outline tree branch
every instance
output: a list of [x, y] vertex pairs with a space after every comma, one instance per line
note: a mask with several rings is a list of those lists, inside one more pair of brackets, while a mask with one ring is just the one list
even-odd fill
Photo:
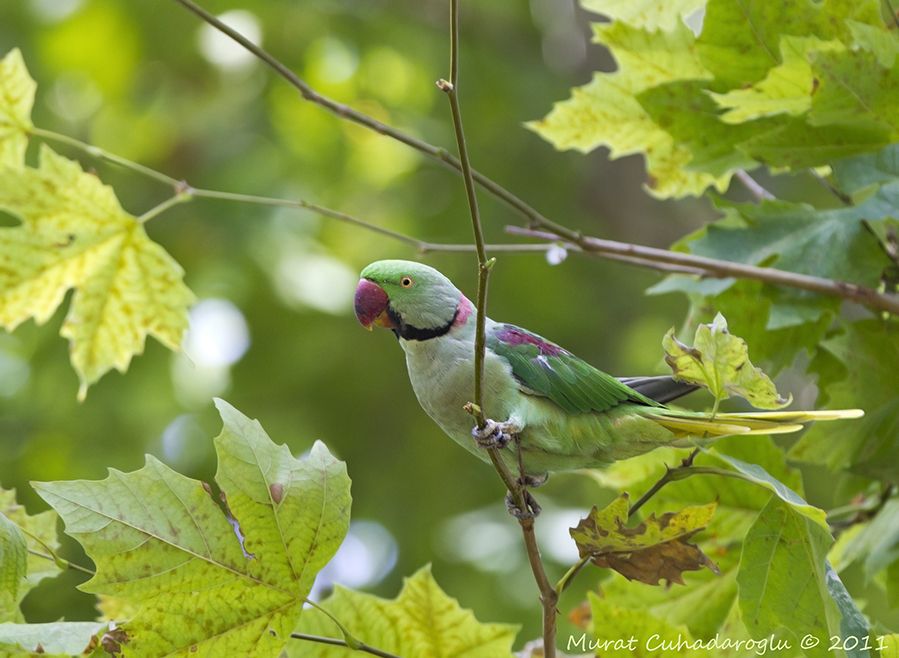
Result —
[[738, 169], [735, 173], [736, 178], [743, 184], [756, 199], [757, 201], [774, 200], [776, 197], [766, 189], [753, 178], [743, 169]]
[[694, 269], [692, 273], [711, 278], [735, 278], [757, 280], [768, 284], [796, 288], [850, 300], [876, 310], [899, 314], [899, 297], [880, 293], [870, 288], [854, 284], [767, 267], [761, 267], [628, 243], [601, 239], [572, 233], [567, 230], [560, 232], [554, 229], [540, 230], [509, 226], [506, 230], [510, 234], [556, 241], [561, 237], [574, 243], [584, 251], [606, 257], [629, 257], [631, 262], [655, 269], [669, 270], [671, 266]]
[[[184, 181], [63, 134], [34, 127], [29, 134], [45, 141], [57, 142], [78, 150], [93, 158], [103, 160], [122, 167], [174, 189], [173, 196], [139, 216], [138, 221], [145, 222], [162, 214], [173, 206], [190, 201], [195, 198], [202, 198], [258, 205], [301, 209], [387, 237], [416, 248], [420, 253], [445, 252], [475, 252], [475, 244], [429, 242], [400, 232], [385, 228], [346, 213], [300, 199], [287, 199], [228, 192], [194, 187]], [[513, 253], [542, 253], [554, 248], [554, 244], [500, 244], [485, 245], [489, 250]], [[568, 249], [579, 250], [577, 246], [569, 245]]]
[[[458, 98], [459, 70], [459, 0], [450, 0], [450, 81], [440, 80], [436, 84], [449, 100], [465, 189], [469, 207], [478, 260], [478, 280], [475, 349], [475, 371], [474, 404], [466, 405], [476, 420], [478, 428], [483, 428], [486, 423], [483, 398], [483, 381], [486, 346], [485, 329], [489, 273], [496, 260], [488, 259], [472, 170], [465, 138], [461, 110]], [[556, 621], [558, 592], [549, 581], [542, 562], [534, 528], [534, 516], [518, 518], [529, 563], [540, 593], [540, 598], [543, 610], [543, 645], [545, 658], [555, 658]], [[509, 492], [516, 506], [522, 510], [528, 510], [529, 497], [522, 478], [516, 481], [498, 449], [491, 448], [487, 450], [493, 465]]]
[[[750, 278], [781, 286], [798, 288], [853, 300], [876, 310], [899, 313], [899, 299], [895, 299], [862, 286], [767, 268], [760, 268], [710, 259], [687, 262], [683, 260], [700, 258], [679, 253], [684, 258], [676, 260], [672, 255], [661, 259], [658, 254], [667, 255], [675, 252], [582, 237], [579, 233], [551, 220], [495, 181], [473, 169], [470, 173], [473, 181], [527, 219], [530, 227], [545, 229], [553, 234], [550, 239], [560, 238], [591, 252], [639, 257], [637, 250], [643, 250], [644, 257], [650, 250], [657, 253], [646, 257], [647, 261], [701, 269], [704, 276]], [[299, 90], [304, 99], [317, 104], [336, 115], [396, 140], [462, 173], [462, 163], [445, 150], [383, 123], [374, 118], [318, 93], [276, 58], [221, 21], [191, 0], [174, 0], [251, 52]], [[650, 266], [648, 262], [628, 261], [637, 264]]]
[[[262, 61], [298, 90], [304, 99], [320, 106], [339, 117], [358, 124], [406, 145], [427, 156], [457, 171], [462, 174], [462, 162], [445, 150], [388, 125], [366, 114], [321, 94], [315, 90], [275, 57], [221, 21], [212, 14], [191, 0], [173, 0], [193, 13], [203, 21], [235, 41]], [[476, 170], [472, 169], [471, 174], [475, 182], [497, 198], [504, 202], [531, 222], [539, 222], [546, 227], [553, 223], [510, 191]], [[453, 75], [458, 75], [458, 69], [453, 70], [451, 64], [451, 83]]]

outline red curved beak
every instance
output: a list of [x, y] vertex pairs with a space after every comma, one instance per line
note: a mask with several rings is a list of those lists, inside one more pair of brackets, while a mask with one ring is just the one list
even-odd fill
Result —
[[380, 286], [366, 279], [360, 280], [355, 293], [354, 302], [355, 315], [362, 326], [370, 330], [373, 324], [385, 327], [393, 327], [394, 325], [387, 312], [389, 301], [387, 294]]

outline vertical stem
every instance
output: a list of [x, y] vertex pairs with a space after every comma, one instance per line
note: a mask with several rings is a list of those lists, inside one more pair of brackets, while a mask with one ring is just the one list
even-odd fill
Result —
[[[450, 0], [450, 80], [438, 80], [437, 85], [446, 95], [449, 100], [459, 155], [459, 159], [470, 212], [478, 261], [478, 279], [475, 351], [475, 367], [474, 404], [469, 407], [480, 429], [487, 424], [483, 400], [483, 382], [486, 344], [485, 335], [487, 296], [490, 270], [495, 261], [488, 259], [477, 200], [475, 184], [464, 133], [458, 93], [459, 59], [459, 0]], [[542, 563], [534, 528], [534, 517], [519, 519], [529, 563], [540, 593], [540, 598], [543, 610], [543, 632], [544, 658], [555, 658], [556, 623], [558, 592], [549, 581]], [[527, 510], [529, 498], [522, 479], [515, 479], [498, 449], [493, 448], [489, 450], [490, 459], [507, 488], [513, 501], [520, 510]]]

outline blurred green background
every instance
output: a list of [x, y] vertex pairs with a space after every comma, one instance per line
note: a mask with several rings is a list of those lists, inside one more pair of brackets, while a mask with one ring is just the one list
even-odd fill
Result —
[[[64, 311], [42, 328], [27, 323], [12, 335], [0, 334], [0, 484], [15, 488], [32, 511], [42, 508], [28, 481], [104, 477], [107, 467], [135, 470], [148, 452], [192, 477], [211, 478], [216, 468], [211, 439], [220, 429], [210, 398], [224, 397], [299, 455], [320, 438], [347, 464], [353, 483], [355, 525], [345, 547], [320, 580], [319, 595], [334, 581], [393, 597], [404, 576], [429, 561], [440, 584], [484, 620], [526, 623], [522, 639], [540, 634], [536, 594], [515, 526], [503, 512], [501, 485], [493, 472], [445, 438], [419, 407], [409, 386], [401, 352], [389, 332], [362, 332], [350, 310], [357, 271], [373, 259], [418, 257], [410, 247], [303, 212], [197, 200], [151, 221], [147, 230], [185, 267], [187, 283], [198, 295], [185, 355], [173, 355], [152, 341], [125, 376], [112, 372], [91, 389], [83, 405], [76, 402], [77, 381], [58, 331]], [[461, 179], [415, 152], [309, 105], [282, 80], [169, 0], [8, 0], [0, 4], [0, 54], [18, 46], [39, 85], [35, 125], [74, 136], [199, 186], [244, 193], [306, 199], [430, 241], [470, 241], [470, 226]], [[588, 17], [566, 0], [467, 3], [463, 12], [461, 97], [473, 164], [556, 220], [599, 236], [663, 247], [715, 216], [706, 201], [658, 202], [643, 192], [644, 171], [639, 157], [610, 164], [604, 154], [557, 153], [523, 126], [611, 61], [605, 52], [590, 44]], [[447, 3], [443, 0], [209, 1], [204, 5], [253, 37], [320, 91], [433, 143], [455, 149], [448, 108], [434, 81], [448, 69]], [[660, 340], [665, 330], [683, 320], [687, 305], [681, 296], [643, 297], [644, 288], [660, 279], [655, 273], [574, 255], [552, 267], [541, 254], [501, 255], [492, 280], [490, 314], [548, 336], [616, 375], [662, 372]], [[547, 510], [539, 526], [553, 579], [577, 556], [566, 530], [587, 507], [612, 497], [580, 477], [556, 475], [541, 496]], [[66, 582], [44, 582], [24, 603], [30, 621], [92, 617], [93, 599], [65, 586], [79, 580], [69, 573]], [[141, 214], [170, 193], [158, 184], [61, 148], [114, 185], [127, 210]], [[469, 253], [422, 255], [474, 297], [475, 259]], [[509, 241], [502, 228], [521, 219], [489, 196], [480, 197], [489, 241]], [[561, 602], [565, 613], [581, 600], [575, 590]], [[72, 541], [67, 554], [85, 562]]]

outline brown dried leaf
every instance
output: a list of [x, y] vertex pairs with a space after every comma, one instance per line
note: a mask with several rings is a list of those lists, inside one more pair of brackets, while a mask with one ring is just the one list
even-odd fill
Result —
[[595, 508], [569, 532], [577, 545], [582, 558], [589, 557], [596, 566], [612, 569], [629, 579], [656, 586], [661, 581], [683, 584], [682, 573], [707, 567], [717, 574], [717, 567], [698, 547], [688, 541], [695, 534], [706, 527], [714, 514], [716, 503], [687, 507], [677, 512], [670, 512], [657, 517], [653, 514], [635, 527], [627, 527], [629, 504], [626, 492], [601, 511]]

